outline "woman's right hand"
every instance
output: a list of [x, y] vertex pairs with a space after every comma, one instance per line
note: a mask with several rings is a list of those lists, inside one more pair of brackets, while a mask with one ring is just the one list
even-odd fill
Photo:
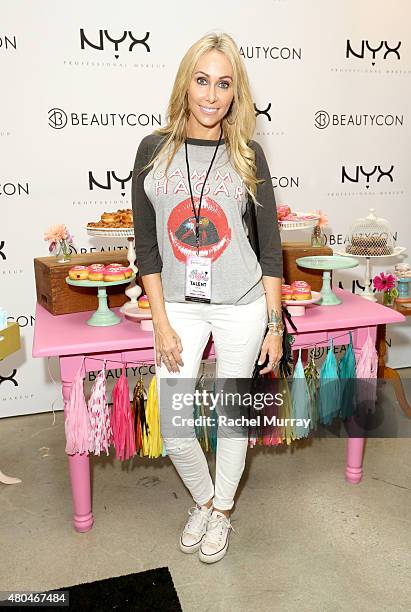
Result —
[[168, 322], [162, 322], [154, 325], [156, 353], [156, 364], [159, 368], [162, 360], [169, 372], [177, 373], [180, 371], [178, 366], [184, 366], [181, 356], [183, 349], [180, 337], [178, 335]]

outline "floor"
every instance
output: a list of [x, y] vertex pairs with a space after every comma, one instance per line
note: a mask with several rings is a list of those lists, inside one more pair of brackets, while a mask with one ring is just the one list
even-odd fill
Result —
[[285, 611], [323, 612], [353, 611], [407, 611], [411, 609], [411, 471], [409, 439], [368, 439], [364, 463], [365, 475], [360, 485], [350, 485], [344, 481], [345, 441], [337, 439], [315, 439], [292, 449], [249, 449], [246, 468], [238, 494], [229, 551], [224, 559], [215, 565], [205, 565], [194, 555], [183, 555], [176, 544], [191, 504], [189, 496], [168, 459], [136, 459], [129, 465], [123, 465], [112, 457], [93, 459], [93, 506], [96, 525], [86, 534], [76, 533], [72, 526], [71, 503], [64, 443], [63, 413], [57, 412], [55, 425], [50, 413], [1, 419], [1, 469], [7, 474], [20, 477], [23, 483], [10, 486], [0, 485], [0, 530], [1, 552], [0, 590], [41, 590], [96, 580], [162, 566], [169, 567], [184, 611]]

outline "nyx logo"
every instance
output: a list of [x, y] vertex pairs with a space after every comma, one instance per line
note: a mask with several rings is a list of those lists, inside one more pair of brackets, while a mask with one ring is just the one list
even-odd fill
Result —
[[140, 39], [135, 38], [135, 37], [131, 31], [123, 31], [122, 35], [118, 38], [114, 38], [110, 36], [107, 30], [99, 30], [99, 38], [97, 43], [94, 43], [87, 39], [84, 29], [80, 28], [80, 35], [81, 49], [84, 50], [86, 45], [97, 50], [104, 50], [104, 46], [107, 41], [112, 44], [114, 44], [115, 58], [118, 59], [119, 55], [118, 56], [119, 45], [125, 42], [127, 38], [131, 39], [131, 43], [127, 42], [129, 52], [132, 52], [133, 48], [138, 44], [143, 45], [148, 53], [151, 51], [149, 46], [147, 43], [150, 33], [146, 32], [145, 36]]
[[392, 173], [394, 168], [393, 164], [388, 171], [382, 170], [381, 166], [374, 166], [369, 172], [362, 166], [355, 166], [354, 175], [350, 176], [345, 166], [342, 166], [342, 183], [349, 181], [355, 183], [359, 183], [362, 177], [366, 177], [366, 188], [369, 189], [370, 178], [375, 175], [376, 181], [378, 184], [383, 177], [387, 177], [393, 183], [393, 178]]
[[382, 59], [387, 59], [388, 55], [393, 53], [399, 61], [400, 59], [400, 54], [398, 50], [401, 45], [401, 40], [394, 47], [389, 46], [388, 41], [381, 41], [376, 48], [371, 46], [368, 40], [362, 40], [360, 50], [356, 51], [353, 49], [351, 41], [348, 38], [346, 49], [346, 58], [349, 58], [351, 55], [357, 58], [363, 59], [371, 53], [372, 65], [375, 65], [375, 61], [377, 53], [383, 53]]
[[8, 259], [3, 251], [5, 245], [5, 241], [3, 240], [1, 241], [0, 242], [0, 257], [4, 260]]
[[265, 115], [270, 123], [271, 121], [271, 117], [269, 113], [269, 111], [271, 108], [271, 102], [270, 102], [267, 107], [266, 109], [262, 110], [258, 109], [255, 103], [254, 102], [255, 115], [256, 117], [259, 115]]
[[89, 189], [93, 190], [94, 185], [99, 188], [107, 190], [111, 190], [112, 186], [112, 179], [120, 184], [121, 194], [124, 198], [125, 195], [126, 183], [131, 180], [132, 176], [132, 170], [126, 178], [121, 178], [117, 177], [115, 171], [106, 171], [106, 179], [105, 184], [96, 180], [93, 175], [93, 171], [89, 171], [88, 175], [89, 177]]
[[4, 377], [0, 375], [0, 384], [7, 381], [12, 382], [16, 387], [18, 386], [18, 382], [14, 378], [17, 372], [17, 369], [13, 369], [12, 373], [8, 377]]

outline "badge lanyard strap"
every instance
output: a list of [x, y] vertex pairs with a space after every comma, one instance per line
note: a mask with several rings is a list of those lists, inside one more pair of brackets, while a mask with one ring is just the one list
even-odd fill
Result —
[[190, 171], [188, 157], [187, 140], [185, 140], [185, 151], [187, 172], [190, 192], [192, 207], [196, 222], [195, 229], [197, 256], [199, 253], [199, 224], [202, 201], [204, 189], [210, 172], [216, 157], [219, 146], [221, 142], [222, 136], [223, 131], [221, 126], [220, 131], [220, 136], [212, 158], [211, 162], [207, 171], [205, 179], [203, 183], [200, 196], [198, 210], [198, 215], [196, 212], [195, 208], [191, 182]]

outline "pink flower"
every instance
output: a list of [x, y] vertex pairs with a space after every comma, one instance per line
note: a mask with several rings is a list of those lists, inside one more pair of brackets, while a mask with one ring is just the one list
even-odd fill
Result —
[[58, 242], [62, 240], [66, 240], [69, 236], [69, 232], [64, 224], [60, 224], [58, 225], [54, 225], [49, 228], [44, 235], [44, 240], [51, 242]]
[[374, 287], [378, 291], [382, 291], [387, 292], [395, 287], [395, 277], [391, 274], [385, 275], [384, 272], [381, 272], [380, 275], [376, 275], [373, 280]]
[[318, 224], [321, 228], [324, 227], [326, 227], [328, 224], [328, 217], [323, 211], [319, 210], [318, 209], [315, 213], [319, 215]]

